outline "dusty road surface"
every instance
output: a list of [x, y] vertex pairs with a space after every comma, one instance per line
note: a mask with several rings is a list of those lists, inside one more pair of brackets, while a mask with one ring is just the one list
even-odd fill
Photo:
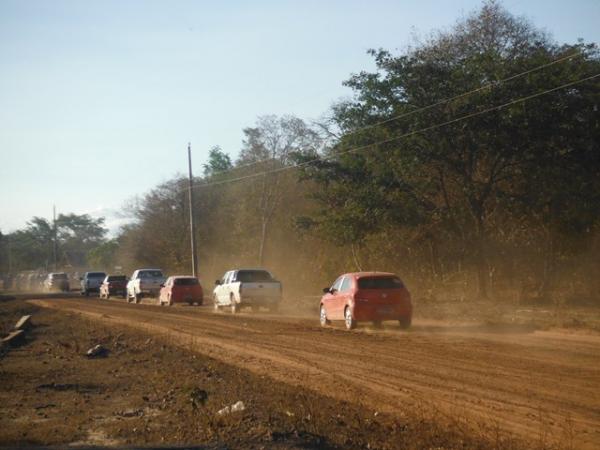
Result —
[[130, 305], [123, 302], [73, 299], [31, 300], [39, 306], [74, 312], [100, 320], [115, 327], [133, 327], [158, 335], [214, 358], [284, 382], [343, 400], [360, 403], [387, 413], [409, 415], [418, 409], [456, 426], [473, 427], [491, 433], [509, 433], [533, 442], [558, 445], [563, 448], [600, 448], [600, 337], [592, 335], [577, 335], [554, 332], [539, 332], [522, 328], [488, 328], [476, 326], [446, 326], [440, 323], [416, 323], [408, 333], [391, 325], [380, 331], [365, 327], [349, 333], [340, 327], [320, 328], [316, 320], [281, 315], [213, 313], [209, 308], [172, 308], [149, 305]]

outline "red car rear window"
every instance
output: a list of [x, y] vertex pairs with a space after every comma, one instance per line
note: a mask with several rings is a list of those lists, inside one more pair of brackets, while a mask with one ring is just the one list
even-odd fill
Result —
[[404, 287], [402, 281], [397, 277], [393, 277], [363, 277], [358, 280], [358, 289], [364, 290], [375, 289], [399, 289]]
[[180, 278], [174, 280], [174, 285], [180, 286], [185, 285], [183, 286], [190, 285], [195, 285], [199, 284], [197, 279], [193, 278]]

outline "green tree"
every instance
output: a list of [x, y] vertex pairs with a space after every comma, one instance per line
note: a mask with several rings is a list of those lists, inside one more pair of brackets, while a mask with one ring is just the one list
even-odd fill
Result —
[[219, 146], [215, 146], [210, 150], [209, 155], [208, 162], [203, 165], [204, 175], [205, 177], [209, 177], [228, 171], [233, 167], [230, 156], [224, 152], [222, 150]]
[[[538, 207], [558, 195], [573, 199], [566, 191], [588, 197], [590, 206], [598, 191], [588, 196], [588, 188], [597, 186], [598, 164], [597, 115], [598, 83], [590, 81], [534, 99], [435, 128], [431, 126], [490, 109], [517, 99], [600, 72], [596, 47], [583, 44], [559, 46], [525, 20], [513, 16], [494, 1], [486, 1], [482, 8], [456, 24], [450, 31], [437, 34], [397, 57], [385, 50], [371, 51], [378, 69], [374, 73], [360, 72], [345, 83], [355, 91], [355, 99], [334, 106], [334, 122], [343, 135], [326, 159], [305, 169], [303, 176], [318, 182], [323, 188], [315, 195], [323, 208], [313, 223], [327, 235], [345, 243], [356, 244], [383, 230], [406, 229], [409, 240], [427, 242], [429, 248], [438, 249], [440, 242], [461, 241], [460, 249], [453, 255], [476, 267], [479, 296], [488, 297], [488, 284], [494, 240], [507, 231], [496, 227], [502, 220], [502, 227], [518, 227], [525, 209]], [[577, 57], [505, 83], [499, 81], [576, 52]], [[551, 189], [541, 189], [538, 195], [532, 195], [531, 190], [553, 184]], [[478, 90], [468, 97], [459, 95], [469, 90]], [[582, 178], [567, 177], [571, 170]], [[555, 210], [556, 214], [570, 215], [568, 211]], [[588, 207], [588, 220], [595, 220]], [[564, 176], [551, 177], [559, 170]], [[459, 97], [449, 103], [443, 99]]]
[[87, 214], [78, 215], [72, 213], [70, 214], [60, 214], [56, 221], [58, 240], [59, 261], [67, 265], [78, 266], [82, 264], [86, 264], [88, 253], [93, 249], [105, 241], [105, 237], [108, 231], [104, 226], [104, 218], [93, 218]]
[[51, 270], [54, 259], [54, 247], [56, 238], [57, 265], [72, 264], [84, 264], [86, 255], [91, 249], [104, 242], [107, 230], [104, 226], [104, 218], [95, 219], [86, 214], [81, 215], [73, 214], [60, 214], [55, 224], [44, 218], [35, 216], [29, 221], [24, 229], [18, 230], [8, 235], [11, 245], [11, 257], [14, 270], [39, 269]]
[[119, 244], [117, 239], [111, 239], [90, 250], [87, 256], [87, 261], [90, 267], [112, 271], [116, 263], [116, 259], [119, 248]]

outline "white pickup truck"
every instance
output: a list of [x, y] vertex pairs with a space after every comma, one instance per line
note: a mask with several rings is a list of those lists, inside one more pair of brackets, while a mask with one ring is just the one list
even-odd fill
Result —
[[127, 284], [127, 301], [137, 303], [145, 296], [158, 297], [161, 287], [165, 280], [165, 277], [160, 269], [140, 269], [135, 270], [130, 280]]
[[226, 307], [230, 308], [231, 312], [235, 313], [242, 307], [251, 307], [253, 311], [257, 311], [261, 307], [265, 307], [272, 311], [276, 311], [282, 298], [282, 284], [273, 277], [271, 273], [263, 269], [237, 269], [226, 272], [220, 280], [216, 280], [216, 285], [213, 291], [213, 298], [214, 308], [217, 312], [220, 308]]

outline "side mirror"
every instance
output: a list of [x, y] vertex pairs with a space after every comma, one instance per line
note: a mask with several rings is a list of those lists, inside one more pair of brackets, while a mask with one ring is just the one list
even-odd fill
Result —
[[80, 277], [79, 280], [82, 281], [83, 281], [83, 277]]
[[331, 291], [329, 287], [325, 287], [324, 289], [323, 287], [323, 293], [328, 294], [326, 293], [331, 293]]
[[160, 285], [161, 288], [165, 287], [165, 285], [166, 284], [162, 283]]
[[215, 285], [221, 285], [221, 281], [219, 280], [215, 280]]

